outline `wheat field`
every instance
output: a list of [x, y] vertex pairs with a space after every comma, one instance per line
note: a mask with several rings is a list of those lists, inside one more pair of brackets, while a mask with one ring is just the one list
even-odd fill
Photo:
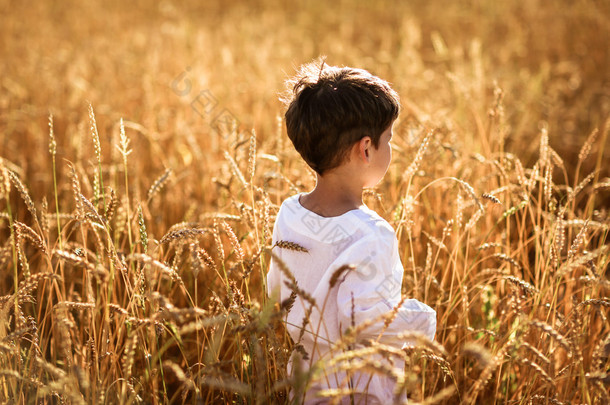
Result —
[[[410, 404], [610, 404], [609, 240], [610, 218], [610, 3], [604, 0], [411, 2], [343, 0], [334, 3], [273, 1], [107, 1], [23, 2], [0, 0], [0, 294], [0, 403], [85, 404], [242, 404], [291, 403], [288, 393], [322, 378], [317, 363], [312, 372], [287, 375], [286, 364], [300, 350], [284, 330], [283, 320], [291, 302], [274, 303], [265, 293], [265, 277], [273, 250], [299, 247], [270, 244], [273, 222], [283, 198], [312, 188], [316, 177], [289, 144], [282, 121], [284, 81], [302, 64], [326, 54], [328, 64], [362, 67], [389, 81], [401, 96], [402, 111], [394, 130], [394, 159], [382, 184], [365, 192], [365, 202], [390, 222], [397, 232], [404, 268], [403, 295], [421, 300], [438, 311], [436, 341], [405, 335], [414, 344], [400, 351], [370, 341], [365, 349], [351, 349], [347, 343], [359, 327], [346, 331], [343, 354], [332, 361], [335, 369], [387, 374], [408, 394]], [[404, 370], [387, 370], [370, 360], [373, 353], [404, 360]], [[349, 391], [325, 391], [327, 403], [337, 403]]]

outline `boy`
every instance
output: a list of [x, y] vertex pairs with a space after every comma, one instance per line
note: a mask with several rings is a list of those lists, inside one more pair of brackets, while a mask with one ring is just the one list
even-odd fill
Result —
[[[401, 332], [419, 332], [433, 340], [436, 327], [436, 312], [415, 299], [404, 300], [400, 306], [403, 271], [394, 230], [384, 219], [363, 204], [362, 195], [364, 187], [374, 187], [384, 176], [391, 160], [392, 125], [399, 113], [400, 105], [397, 93], [384, 81], [361, 69], [332, 67], [316, 62], [303, 66], [289, 84], [293, 85], [285, 117], [288, 136], [304, 160], [316, 173], [317, 181], [313, 191], [292, 196], [283, 202], [275, 223], [273, 237], [273, 255], [267, 279], [268, 294], [282, 301], [288, 300], [294, 291], [297, 297], [287, 316], [286, 327], [295, 344], [301, 345], [306, 354], [299, 364], [291, 364], [290, 368], [306, 371], [319, 360], [324, 364], [341, 353], [340, 341], [350, 327], [360, 329], [355, 343], [370, 339], [400, 349], [406, 342], [398, 337]], [[393, 399], [394, 381], [383, 374], [336, 370], [336, 366], [307, 384], [304, 401], [307, 405], [329, 402], [319, 395], [319, 390], [350, 389], [354, 394], [342, 400], [365, 404], [391, 403]], [[384, 315], [393, 310], [397, 311], [390, 325], [384, 326]], [[378, 355], [375, 360], [385, 361]]]

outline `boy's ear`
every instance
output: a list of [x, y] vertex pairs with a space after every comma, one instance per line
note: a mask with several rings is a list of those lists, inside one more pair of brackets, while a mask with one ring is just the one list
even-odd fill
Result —
[[364, 161], [366, 163], [370, 162], [369, 161], [370, 148], [372, 147], [372, 141], [370, 137], [368, 136], [364, 136], [358, 143], [358, 157]]

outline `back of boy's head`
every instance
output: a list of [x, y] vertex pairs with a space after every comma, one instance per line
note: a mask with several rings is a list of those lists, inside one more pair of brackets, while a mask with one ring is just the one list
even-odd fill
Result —
[[288, 81], [291, 93], [287, 98], [288, 108], [285, 114], [287, 133], [295, 148], [311, 168], [321, 175], [325, 172], [342, 164], [353, 144], [366, 136], [370, 137], [375, 148], [379, 146], [380, 136], [398, 116], [400, 108], [399, 97], [387, 82], [361, 69], [343, 67], [325, 66], [323, 61], [316, 61], [302, 66], [295, 77]]

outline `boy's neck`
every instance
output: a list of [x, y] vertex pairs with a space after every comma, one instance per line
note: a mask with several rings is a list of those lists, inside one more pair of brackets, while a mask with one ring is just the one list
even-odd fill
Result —
[[300, 201], [301, 205], [311, 211], [319, 215], [326, 217], [332, 217], [341, 215], [351, 210], [358, 209], [363, 205], [362, 198], [363, 187], [355, 176], [351, 176], [342, 170], [328, 172], [323, 176], [317, 174], [317, 180], [315, 188], [309, 193], [301, 196]]

